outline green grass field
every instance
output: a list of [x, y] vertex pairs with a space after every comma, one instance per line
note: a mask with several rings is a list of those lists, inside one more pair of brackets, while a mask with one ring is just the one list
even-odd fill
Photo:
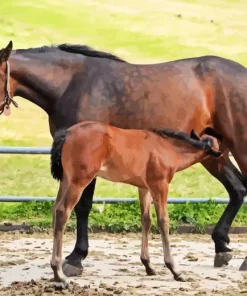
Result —
[[[35, 0], [9, 0], [0, 2], [0, 46], [4, 48], [11, 39], [14, 43], [14, 48], [23, 48], [61, 43], [75, 43], [86, 44], [95, 48], [111, 52], [133, 63], [151, 63], [208, 54], [226, 57], [247, 65], [247, 1], [209, 1], [143, 0], [122, 1], [118, 0], [91, 0], [87, 1], [67, 0]], [[0, 179], [1, 195], [18, 195], [55, 196], [58, 186], [49, 174], [49, 156], [8, 156], [0, 155], [1, 172]], [[7, 118], [0, 116], [1, 132], [0, 145], [27, 146], [50, 146], [51, 142], [46, 114], [42, 110], [21, 98], [17, 98], [20, 108], [12, 110], [12, 115]], [[207, 173], [201, 165], [196, 165], [181, 173], [177, 174], [171, 185], [169, 196], [210, 197], [218, 196], [222, 197], [227, 195], [222, 185]], [[98, 179], [96, 196], [128, 197], [136, 197], [136, 189], [130, 186], [106, 182]]]

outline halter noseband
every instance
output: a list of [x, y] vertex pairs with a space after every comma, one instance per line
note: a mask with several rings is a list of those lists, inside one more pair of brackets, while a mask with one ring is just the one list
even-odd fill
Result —
[[15, 107], [18, 107], [18, 104], [11, 98], [10, 87], [10, 65], [8, 61], [6, 63], [6, 76], [7, 74], [6, 83], [4, 89], [5, 95], [4, 99], [4, 103], [2, 107], [2, 110], [0, 112], [0, 116], [3, 113], [5, 108], [7, 108], [7, 110], [12, 102]]

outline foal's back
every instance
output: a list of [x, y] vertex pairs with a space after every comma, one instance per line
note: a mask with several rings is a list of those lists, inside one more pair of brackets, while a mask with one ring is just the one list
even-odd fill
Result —
[[168, 168], [172, 163], [174, 159], [175, 150], [172, 149], [173, 139], [169, 138], [165, 139], [154, 133], [149, 131], [141, 130], [122, 129], [97, 122], [87, 121], [76, 125], [68, 129], [71, 133], [66, 141], [67, 145], [63, 152], [63, 162], [72, 162], [70, 167], [76, 170], [77, 177], [79, 176], [81, 168], [85, 167], [89, 175], [95, 175], [114, 182], [122, 182], [142, 187], [145, 185], [146, 174], [148, 167], [154, 164], [164, 171], [164, 162]]

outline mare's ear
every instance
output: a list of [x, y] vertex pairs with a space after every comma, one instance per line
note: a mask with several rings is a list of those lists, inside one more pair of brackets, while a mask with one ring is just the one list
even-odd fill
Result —
[[194, 130], [193, 128], [190, 134], [190, 137], [193, 139], [197, 140], [201, 140], [201, 139], [198, 134], [194, 131]]
[[204, 132], [206, 134], [214, 137], [220, 141], [222, 142], [223, 138], [223, 136], [215, 130], [213, 128], [209, 127], [207, 127]]
[[210, 149], [208, 152], [208, 154], [214, 157], [219, 158], [221, 155], [222, 157], [222, 152], [221, 151], [213, 150], [215, 149]]
[[10, 55], [13, 48], [13, 43], [11, 40], [8, 45], [7, 44], [6, 48], [1, 50], [0, 55], [0, 64], [4, 62], [8, 61]]

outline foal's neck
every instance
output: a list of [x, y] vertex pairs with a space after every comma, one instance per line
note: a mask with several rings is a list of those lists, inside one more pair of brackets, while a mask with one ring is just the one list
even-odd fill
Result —
[[178, 171], [184, 170], [185, 169], [197, 163], [202, 161], [206, 156], [206, 152], [205, 150], [201, 150], [194, 148], [190, 150], [192, 151], [183, 151], [182, 154], [179, 155], [180, 159], [179, 167]]
[[197, 163], [202, 161], [206, 156], [206, 150], [199, 149], [193, 146], [192, 145], [181, 140], [175, 139], [171, 139], [170, 137], [171, 145], [172, 146], [170, 149], [174, 150], [176, 154], [177, 170], [178, 171], [184, 170], [185, 169]]

